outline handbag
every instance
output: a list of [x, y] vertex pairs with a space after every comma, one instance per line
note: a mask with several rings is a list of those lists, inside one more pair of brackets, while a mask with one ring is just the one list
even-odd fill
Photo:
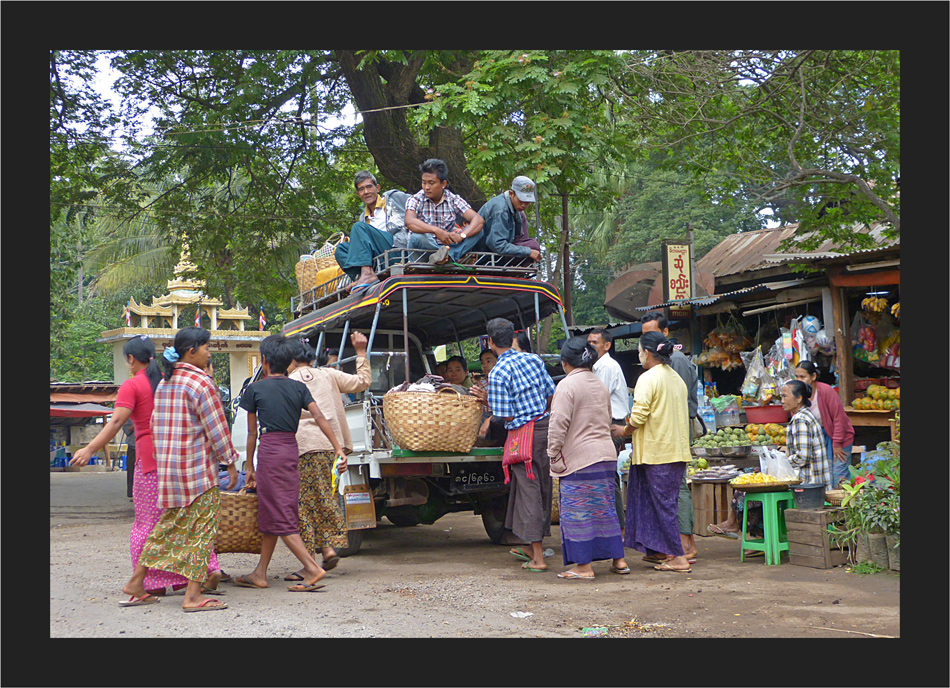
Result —
[[515, 429], [509, 429], [504, 447], [502, 462], [506, 485], [510, 482], [509, 466], [521, 463], [526, 463], [527, 478], [534, 480], [534, 476], [532, 468], [534, 423], [540, 416]]

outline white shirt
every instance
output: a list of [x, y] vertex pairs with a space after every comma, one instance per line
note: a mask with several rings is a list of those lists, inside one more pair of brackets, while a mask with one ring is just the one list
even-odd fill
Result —
[[608, 351], [596, 361], [593, 367], [593, 371], [607, 388], [610, 394], [610, 399], [612, 418], [617, 419], [626, 418], [630, 413], [627, 384], [623, 373], [620, 364], [611, 357]]

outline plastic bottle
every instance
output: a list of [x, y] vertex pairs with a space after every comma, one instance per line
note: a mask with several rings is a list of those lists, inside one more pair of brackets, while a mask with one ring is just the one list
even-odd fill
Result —
[[696, 384], [697, 406], [703, 406], [707, 403], [706, 399], [705, 392], [702, 380], [698, 380]]
[[715, 412], [712, 406], [707, 404], [708, 405], [703, 405], [698, 408], [698, 413], [706, 427], [707, 434], [715, 433], [717, 429], [716, 426]]

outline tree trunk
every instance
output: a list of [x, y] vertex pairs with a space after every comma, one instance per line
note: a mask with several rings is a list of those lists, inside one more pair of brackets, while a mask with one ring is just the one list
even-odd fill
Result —
[[[437, 127], [428, 133], [428, 146], [418, 145], [416, 133], [410, 128], [406, 115], [408, 106], [425, 103], [425, 95], [416, 80], [425, 60], [425, 51], [410, 51], [407, 65], [383, 61], [371, 63], [358, 70], [360, 58], [356, 51], [339, 50], [335, 52], [355, 103], [363, 118], [365, 140], [375, 161], [380, 175], [410, 193], [420, 190], [420, 163], [429, 158], [441, 158], [449, 166], [449, 187], [464, 198], [476, 211], [487, 201], [487, 197], [475, 183], [468, 171], [461, 132], [455, 128]], [[471, 67], [463, 65], [459, 67], [466, 72]]]

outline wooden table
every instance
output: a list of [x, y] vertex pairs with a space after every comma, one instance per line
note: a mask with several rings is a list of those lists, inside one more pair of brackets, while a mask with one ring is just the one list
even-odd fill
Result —
[[870, 411], [857, 410], [850, 406], [846, 406], [845, 411], [853, 426], [858, 427], [865, 427], [869, 426], [880, 427], [889, 427], [892, 441], [896, 438], [896, 433], [895, 410], [887, 411]]

